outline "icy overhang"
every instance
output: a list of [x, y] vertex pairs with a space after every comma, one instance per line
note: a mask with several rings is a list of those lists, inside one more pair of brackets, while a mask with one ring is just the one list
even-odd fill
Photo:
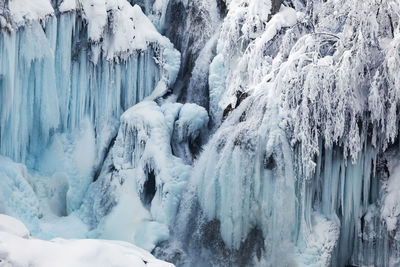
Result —
[[[74, 12], [80, 15], [87, 24], [88, 30], [88, 38], [90, 43], [100, 46], [105, 56], [109, 60], [126, 60], [129, 56], [137, 51], [146, 51], [150, 46], [150, 44], [156, 44], [161, 47], [166, 48], [171, 50], [169, 54], [173, 57], [180, 57], [179, 53], [175, 51], [171, 42], [165, 37], [160, 34], [138, 5], [132, 6], [127, 0], [114, 0], [110, 1], [100, 0], [64, 0], [57, 6], [52, 6], [51, 0], [11, 0], [8, 5], [9, 12], [0, 13], [1, 18], [8, 13], [9, 17], [2, 20], [1, 26], [14, 30], [24, 26], [29, 25], [36, 21], [44, 22], [50, 17], [54, 16], [59, 13]], [[6, 4], [3, 9], [8, 9]]]
[[44, 20], [46, 17], [54, 15], [54, 10], [49, 0], [11, 0], [9, 3], [9, 9], [12, 22], [18, 27], [23, 26], [26, 22], [34, 20]]

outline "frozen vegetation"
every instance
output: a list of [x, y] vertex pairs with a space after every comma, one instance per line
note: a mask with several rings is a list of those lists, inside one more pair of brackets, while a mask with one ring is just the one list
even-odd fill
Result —
[[69, 266], [165, 266], [150, 254], [179, 266], [395, 266], [400, 265], [400, 153], [399, 149], [400, 59], [400, 3], [396, 0], [284, 0], [0, 0], [0, 263], [25, 266], [54, 266], [57, 259]]

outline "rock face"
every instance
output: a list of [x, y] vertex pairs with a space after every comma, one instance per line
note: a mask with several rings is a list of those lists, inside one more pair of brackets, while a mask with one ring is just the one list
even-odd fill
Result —
[[399, 135], [400, 5], [398, 1], [306, 0], [143, 0], [137, 1], [45, 0], [0, 1], [0, 212], [22, 220], [33, 236], [45, 239], [57, 237], [114, 239], [128, 241], [180, 266], [395, 266], [400, 264], [399, 221]]
[[7, 10], [8, 10], [9, 0], [3, 0], [1, 1], [0, 2], [0, 6], [2, 11]]
[[281, 6], [284, 1], [282, 0], [272, 0], [271, 3], [271, 10], [270, 17], [271, 17], [276, 14], [279, 10]]

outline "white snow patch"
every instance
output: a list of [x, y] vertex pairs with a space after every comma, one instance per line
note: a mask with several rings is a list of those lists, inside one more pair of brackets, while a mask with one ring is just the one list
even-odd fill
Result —
[[282, 7], [278, 13], [274, 15], [270, 21], [269, 21], [263, 34], [258, 43], [264, 44], [272, 39], [282, 27], [290, 27], [294, 25], [297, 21], [297, 15], [296, 11], [292, 8], [286, 7]]
[[[160, 34], [138, 5], [132, 6], [127, 0], [115, 0], [111, 1], [99, 0], [64, 0], [59, 7], [60, 12], [72, 11], [77, 9], [81, 10], [84, 18], [88, 24], [88, 36], [90, 40], [96, 43], [102, 43], [102, 48], [106, 53], [108, 59], [112, 59], [116, 56], [123, 56], [131, 53], [136, 50], [147, 50], [149, 43], [158, 43], [164, 47], [172, 48], [172, 45], [168, 39]], [[107, 32], [109, 28], [111, 32]], [[110, 25], [106, 25], [110, 22]]]
[[54, 14], [54, 10], [51, 4], [50, 0], [12, 0], [9, 4], [10, 13], [15, 23], [19, 26], [25, 23], [26, 20], [39, 20], [43, 19], [47, 16]]
[[76, 9], [77, 5], [77, 0], [65, 0], [60, 4], [59, 9], [60, 12], [65, 12], [70, 11]]
[[180, 111], [179, 115], [179, 119], [176, 123], [177, 128], [180, 136], [178, 137], [182, 140], [186, 136], [191, 136], [196, 137], [199, 133], [200, 129], [202, 129], [207, 126], [209, 119], [207, 111], [202, 107], [195, 104], [188, 103], [188, 104], [183, 105]]
[[2, 214], [0, 214], [0, 232], [7, 232], [14, 235], [25, 238], [29, 238], [29, 232], [28, 230], [23, 223], [13, 217]]
[[[109, 60], [117, 58], [127, 59], [127, 57], [137, 50], [144, 51], [148, 49], [150, 43], [157, 43], [162, 47], [173, 51], [161, 51], [166, 60], [166, 65], [172, 63], [171, 66], [166, 66], [167, 72], [177, 72], [176, 67], [176, 60], [171, 61], [172, 58], [178, 57], [178, 64], [180, 59], [179, 52], [175, 51], [171, 42], [165, 37], [160, 34], [147, 16], [142, 11], [138, 5], [132, 5], [126, 0], [114, 0], [110, 1], [102, 0], [65, 0], [60, 3], [58, 8], [61, 13], [75, 11], [80, 11], [88, 26], [88, 36], [89, 40], [95, 43], [100, 43], [102, 49]], [[37, 20], [42, 20], [51, 15], [54, 15], [54, 10], [51, 4], [50, 0], [12, 0], [9, 5], [11, 15], [12, 19], [18, 27], [23, 25], [30, 21]], [[99, 52], [94, 45], [91, 53], [94, 55]]]
[[88, 239], [74, 240], [56, 239], [49, 241], [45, 241], [32, 238], [22, 238], [20, 234], [26, 235], [23, 224], [15, 219], [3, 215], [0, 218], [0, 225], [3, 226], [0, 230], [0, 262], [1, 266], [10, 266], [51, 267], [55, 266], [96, 267], [117, 266], [122, 267], [126, 266], [147, 267], [172, 267], [173, 265], [156, 259], [149, 253], [128, 243], [117, 241], [94, 240]]

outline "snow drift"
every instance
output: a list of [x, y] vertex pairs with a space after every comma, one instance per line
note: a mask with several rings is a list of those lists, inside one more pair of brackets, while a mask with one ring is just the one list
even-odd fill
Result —
[[29, 232], [21, 222], [11, 217], [4, 215], [0, 215], [0, 266], [36, 266], [40, 267], [55, 266], [122, 266], [172, 267], [173, 265], [156, 259], [149, 253], [128, 243], [119, 241], [92, 240], [88, 239], [82, 240], [72, 240], [56, 239], [49, 241], [43, 241], [29, 237]]

